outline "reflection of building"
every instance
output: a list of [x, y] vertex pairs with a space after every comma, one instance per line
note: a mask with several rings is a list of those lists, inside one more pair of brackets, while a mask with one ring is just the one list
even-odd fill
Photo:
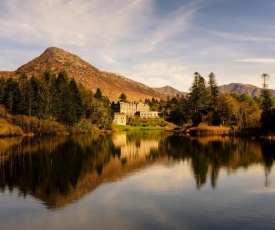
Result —
[[127, 141], [127, 137], [126, 133], [116, 133], [116, 134], [112, 136], [112, 140], [114, 144], [114, 146], [119, 148], [120, 147], [124, 145], [126, 145]]
[[127, 143], [126, 145], [122, 146], [121, 147], [121, 157], [124, 158], [136, 158], [145, 157], [149, 155], [152, 149], [158, 149], [159, 145], [159, 142], [155, 140], [142, 140], [138, 143], [133, 142], [131, 143]]
[[126, 115], [122, 113], [115, 113], [114, 115], [114, 119], [113, 123], [117, 125], [126, 125]]
[[113, 136], [113, 142], [115, 146], [115, 147], [120, 148], [120, 156], [123, 158], [136, 158], [145, 157], [150, 154], [151, 150], [154, 149], [158, 149], [160, 143], [156, 140], [151, 140], [153, 139], [148, 140], [144, 139], [144, 140], [128, 142], [126, 133], [120, 133], [122, 134], [117, 134]]

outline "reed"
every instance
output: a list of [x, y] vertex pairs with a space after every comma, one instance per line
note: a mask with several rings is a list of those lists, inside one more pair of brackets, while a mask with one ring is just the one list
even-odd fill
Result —
[[204, 125], [200, 125], [196, 127], [192, 127], [187, 130], [187, 134], [188, 133], [192, 136], [206, 136], [210, 135], [214, 136], [219, 135], [229, 135], [231, 130], [230, 127], [220, 126], [212, 126]]

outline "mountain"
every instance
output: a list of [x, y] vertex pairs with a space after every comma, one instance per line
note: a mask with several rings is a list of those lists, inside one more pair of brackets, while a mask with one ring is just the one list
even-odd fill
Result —
[[147, 98], [165, 98], [166, 96], [145, 85], [115, 73], [105, 72], [98, 69], [76, 55], [70, 53], [62, 49], [54, 47], [49, 47], [38, 57], [35, 58], [26, 64], [20, 67], [15, 71], [4, 71], [0, 72], [0, 76], [19, 76], [23, 73], [27, 74], [27, 76], [42, 76], [46, 70], [50, 70], [52, 73], [57, 74], [64, 69], [70, 78], [74, 78], [79, 83], [85, 87], [95, 92], [99, 87], [104, 95], [108, 96], [111, 101], [117, 101], [122, 92], [126, 95], [128, 100], [135, 101], [143, 100]]
[[182, 95], [185, 96], [188, 94], [185, 92], [180, 91], [170, 86], [164, 86], [166, 87], [154, 88], [157, 92], [158, 92], [162, 94], [164, 94], [171, 97], [176, 97], [177, 95], [182, 96]]
[[[232, 84], [223, 85], [219, 87], [220, 93], [225, 93], [229, 92], [236, 93], [240, 95], [245, 93], [252, 97], [259, 96], [261, 93], [262, 88], [252, 85], [248, 84], [236, 83], [230, 83]], [[185, 96], [189, 93], [185, 92], [183, 92], [169, 86], [164, 86], [166, 87], [157, 88], [153, 88], [160, 93], [164, 94], [167, 96], [174, 97], [178, 95], [181, 96], [181, 95]], [[271, 89], [270, 90], [272, 95], [275, 96], [275, 90]]]
[[[262, 88], [252, 85], [248, 84], [236, 83], [230, 83], [232, 84], [224, 85], [220, 86], [219, 89], [221, 93], [232, 92], [236, 93], [240, 95], [245, 93], [252, 97], [259, 96], [261, 93]], [[270, 90], [273, 96], [274, 94], [275, 96], [275, 90], [271, 89]]]

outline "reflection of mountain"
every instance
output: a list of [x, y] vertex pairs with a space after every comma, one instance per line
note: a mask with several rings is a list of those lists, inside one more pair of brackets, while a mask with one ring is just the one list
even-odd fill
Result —
[[40, 199], [50, 208], [61, 208], [67, 206], [67, 205], [75, 202], [94, 190], [99, 186], [104, 183], [116, 182], [116, 181], [120, 180], [126, 176], [138, 170], [146, 167], [154, 163], [143, 159], [136, 159], [135, 161], [131, 161], [124, 165], [122, 165], [121, 160], [117, 157], [112, 157], [108, 163], [102, 170], [99, 175], [96, 170], [92, 170], [89, 172], [83, 172], [79, 175], [77, 183], [73, 186], [70, 186], [65, 194], [58, 192], [53, 191], [50, 195], [45, 193], [43, 190], [39, 190], [31, 195]]
[[[112, 136], [87, 136], [51, 138], [48, 137], [36, 139], [27, 138], [18, 145], [12, 147], [15, 154], [11, 154], [0, 166], [1, 175], [0, 186], [3, 190], [7, 187], [12, 191], [14, 187], [17, 187], [23, 195], [29, 194], [43, 201], [46, 206], [50, 208], [60, 208], [65, 206], [78, 200], [95, 189], [103, 183], [114, 182], [138, 170], [153, 164], [156, 161], [149, 161], [144, 158], [136, 158], [126, 162], [121, 160], [119, 150], [115, 149], [111, 137]], [[54, 139], [58, 144], [54, 146], [53, 141]], [[20, 150], [22, 154], [18, 154]]]
[[181, 161], [188, 161], [193, 173], [198, 189], [202, 187], [210, 176], [212, 187], [217, 187], [217, 181], [220, 169], [226, 169], [229, 173], [240, 167], [246, 168], [253, 164], [264, 164], [267, 174], [272, 168], [274, 157], [274, 143], [261, 143], [255, 140], [224, 138], [220, 137], [202, 138], [191, 138], [160, 133], [147, 133], [127, 133], [122, 134], [82, 136], [30, 138], [26, 138], [22, 140], [12, 139], [0, 139], [0, 150], [1, 156], [5, 156], [4, 160], [0, 161], [0, 188], [4, 191], [8, 188], [11, 192], [16, 187], [22, 195], [31, 195], [43, 201], [48, 208], [62, 208], [80, 199], [104, 183], [115, 182], [137, 171], [156, 163], [165, 163], [172, 160]]

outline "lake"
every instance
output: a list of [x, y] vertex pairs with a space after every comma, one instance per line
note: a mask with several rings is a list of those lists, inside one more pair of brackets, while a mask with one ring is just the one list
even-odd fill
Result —
[[256, 229], [275, 229], [275, 172], [273, 166], [275, 155], [275, 143], [252, 139], [224, 137], [208, 137], [194, 138], [158, 131], [148, 131], [146, 132], [132, 132], [101, 135], [84, 135], [70, 136], [1, 138], [0, 146], [0, 229], [67, 229]]

